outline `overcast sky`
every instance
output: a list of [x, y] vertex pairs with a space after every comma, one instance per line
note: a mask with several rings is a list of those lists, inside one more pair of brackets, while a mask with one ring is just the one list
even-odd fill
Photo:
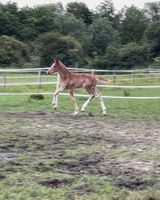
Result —
[[[76, 1], [76, 0], [0, 0], [1, 3], [5, 3], [9, 1], [12, 2], [16, 2], [20, 8], [21, 7], [27, 6], [32, 7], [36, 5], [42, 4], [53, 3], [62, 2], [64, 6], [66, 3]], [[116, 10], [120, 10], [121, 8], [125, 6], [129, 6], [134, 5], [140, 8], [143, 8], [145, 3], [148, 2], [152, 2], [157, 0], [112, 0], [116, 9]], [[90, 9], [93, 9], [102, 2], [104, 1], [102, 0], [77, 0], [78, 1], [85, 2]]]

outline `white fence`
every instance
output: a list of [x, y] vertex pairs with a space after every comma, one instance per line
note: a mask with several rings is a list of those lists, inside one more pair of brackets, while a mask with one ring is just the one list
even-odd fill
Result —
[[[15, 86], [27, 86], [36, 85], [40, 88], [44, 85], [51, 85], [55, 84], [57, 89], [59, 86], [59, 79], [57, 76], [57, 81], [42, 81], [42, 78], [47, 77], [49, 76], [47, 75], [43, 75], [43, 72], [47, 71], [48, 68], [32, 68], [28, 69], [0, 69], [0, 87], [4, 88], [4, 91], [0, 92], [0, 96], [25, 95], [37, 94], [48, 95], [53, 95], [53, 93], [47, 93], [43, 92], [39, 93], [12, 93], [4, 92], [5, 91], [6, 87]], [[151, 80], [156, 78], [160, 79], [160, 70], [151, 70], [147, 69], [143, 70], [95, 70], [93, 69], [71, 68], [69, 69], [79, 73], [79, 72], [97, 74], [101, 73], [101, 77], [103, 72], [103, 75], [107, 73], [109, 78], [110, 77], [113, 81], [114, 85], [98, 85], [98, 87], [107, 88], [122, 88], [135, 89], [140, 88], [138, 89], [160, 88], [160, 85], [137, 86], [134, 85], [135, 81], [135, 80], [142, 79], [147, 79]], [[31, 79], [31, 77], [37, 80], [34, 82], [19, 82], [9, 83], [8, 80], [13, 79], [19, 80], [22, 79], [27, 79], [28, 77], [26, 76], [13, 76], [15, 77], [7, 75], [10, 73], [29, 73], [33, 74], [33, 76], [29, 76]], [[104, 98], [113, 99], [145, 99], [160, 99], [160, 95], [159, 97], [141, 97], [121, 96], [103, 96]], [[117, 78], [119, 78], [122, 77], [122, 78], [118, 80], [132, 80], [133, 85], [115, 85], [116, 83]], [[76, 96], [83, 97], [88, 97], [88, 95], [80, 94], [76, 94]], [[131, 79], [125, 78], [124, 77], [126, 73], [127, 77], [129, 74], [131, 77]], [[66, 93], [62, 93], [59, 95], [69, 95]], [[147, 76], [145, 77], [140, 77], [145, 74]], [[34, 74], [36, 73], [37, 75]]]

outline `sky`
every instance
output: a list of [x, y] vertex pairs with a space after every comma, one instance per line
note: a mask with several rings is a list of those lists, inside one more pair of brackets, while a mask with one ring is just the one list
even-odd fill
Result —
[[[52, 3], [62, 2], [62, 3], [64, 6], [69, 2], [77, 1], [78, 2], [80, 1], [86, 3], [89, 8], [92, 9], [93, 9], [102, 2], [104, 2], [104, 0], [0, 0], [0, 3], [7, 3], [8, 1], [11, 2], [16, 2], [18, 5], [18, 7], [22, 7], [26, 6], [33, 7], [33, 6], [45, 4]], [[157, 0], [112, 0], [116, 9], [116, 10], [120, 10], [121, 8], [125, 6], [130, 7], [128, 6], [134, 5], [138, 7], [139, 8], [144, 8], [144, 4], [148, 2], [152, 2]]]

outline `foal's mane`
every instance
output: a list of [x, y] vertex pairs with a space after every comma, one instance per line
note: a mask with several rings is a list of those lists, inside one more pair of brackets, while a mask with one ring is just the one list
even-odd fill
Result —
[[61, 62], [60, 60], [57, 60], [58, 64], [58, 66], [60, 66], [67, 71], [71, 73], [71, 72], [66, 65]]

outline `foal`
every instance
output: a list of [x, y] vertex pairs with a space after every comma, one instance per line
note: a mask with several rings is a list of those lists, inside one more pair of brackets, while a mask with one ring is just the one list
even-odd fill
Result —
[[61, 87], [55, 91], [52, 103], [54, 109], [56, 109], [57, 108], [55, 102], [56, 97], [59, 93], [65, 89], [67, 89], [69, 92], [72, 100], [74, 104], [74, 115], [76, 115], [79, 113], [79, 109], [77, 103], [76, 104], [76, 99], [74, 95], [74, 89], [76, 88], [80, 88], [82, 87], [86, 89], [86, 90], [90, 95], [86, 102], [83, 105], [81, 109], [82, 112], [84, 112], [87, 106], [95, 96], [96, 97], [99, 99], [103, 114], [105, 115], [106, 113], [106, 108], [104, 102], [100, 93], [96, 88], [97, 82], [98, 81], [101, 79], [97, 77], [96, 76], [84, 74], [80, 74], [74, 73], [68, 70], [66, 66], [60, 61], [59, 60], [55, 60], [54, 62], [47, 72], [49, 74], [59, 73], [61, 80]]

